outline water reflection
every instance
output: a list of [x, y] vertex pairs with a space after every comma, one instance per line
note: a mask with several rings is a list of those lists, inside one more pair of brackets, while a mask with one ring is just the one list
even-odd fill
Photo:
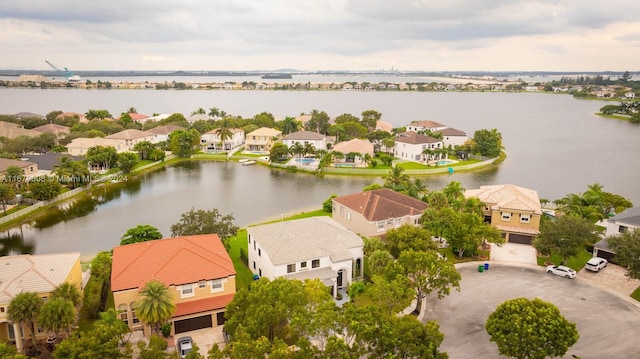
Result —
[[35, 248], [35, 244], [31, 241], [25, 241], [22, 229], [22, 224], [17, 228], [10, 230], [8, 230], [0, 235], [0, 256], [12, 255], [25, 254], [32, 254]]

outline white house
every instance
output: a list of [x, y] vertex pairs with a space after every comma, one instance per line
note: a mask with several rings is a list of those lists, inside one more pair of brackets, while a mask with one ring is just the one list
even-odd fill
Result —
[[436, 131], [443, 130], [448, 127], [443, 124], [428, 120], [423, 121], [414, 121], [409, 124], [406, 129], [408, 131], [418, 132], [427, 131]]
[[284, 136], [282, 141], [289, 149], [297, 143], [299, 143], [303, 146], [310, 144], [317, 150], [327, 150], [327, 136], [311, 131], [298, 131]]
[[607, 220], [606, 221], [606, 237], [610, 236], [625, 232], [631, 230], [631, 231], [640, 229], [640, 207], [633, 207], [627, 209], [624, 211]]
[[450, 147], [460, 146], [470, 139], [469, 138], [464, 131], [459, 130], [449, 127], [442, 130], [435, 131], [435, 133], [439, 133], [443, 136], [442, 140], [445, 147], [452, 146]]
[[125, 152], [129, 151], [120, 140], [96, 137], [94, 138], [76, 138], [71, 141], [66, 147], [69, 154], [73, 156], [83, 156], [87, 153], [88, 149], [95, 146], [114, 147], [118, 153]]
[[416, 162], [425, 162], [436, 159], [441, 159], [442, 154], [427, 154], [422, 152], [426, 150], [442, 150], [444, 147], [444, 143], [438, 139], [424, 135], [422, 135], [412, 131], [401, 133], [395, 138], [395, 145], [393, 151], [395, 157], [406, 160]]
[[170, 133], [177, 130], [184, 130], [184, 128], [180, 126], [172, 125], [161, 126], [157, 127], [147, 130], [147, 132], [152, 133], [154, 136], [152, 141], [149, 142], [153, 143], [158, 143], [168, 141]]
[[364, 244], [361, 238], [334, 220], [328, 217], [313, 217], [296, 220], [277, 222], [248, 228], [248, 260], [249, 266], [253, 273], [261, 277], [266, 277], [272, 280], [279, 277], [302, 280], [309, 279], [319, 279], [330, 288], [335, 298], [339, 290], [344, 290], [354, 281], [361, 279], [363, 275]]
[[241, 129], [233, 128], [229, 130], [232, 134], [232, 136], [224, 140], [224, 142], [221, 141], [219, 134], [220, 129], [215, 129], [207, 132], [201, 135], [201, 145], [203, 149], [207, 150], [226, 151], [230, 151], [237, 148], [241, 147], [245, 142], [245, 132]]
[[135, 129], [128, 129], [109, 135], [104, 138], [107, 139], [115, 140], [119, 141], [125, 151], [131, 151], [135, 145], [140, 142], [152, 142], [154, 139], [154, 134], [149, 132]]

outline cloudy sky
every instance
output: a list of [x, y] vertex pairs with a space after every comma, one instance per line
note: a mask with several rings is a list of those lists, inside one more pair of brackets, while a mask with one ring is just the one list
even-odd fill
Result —
[[0, 69], [48, 69], [45, 58], [57, 65], [75, 70], [271, 70], [289, 68], [308, 71], [323, 70], [397, 70], [452, 71], [469, 70], [490, 71], [640, 71], [640, 2], [635, 0], [288, 0], [17, 0], [0, 2]]

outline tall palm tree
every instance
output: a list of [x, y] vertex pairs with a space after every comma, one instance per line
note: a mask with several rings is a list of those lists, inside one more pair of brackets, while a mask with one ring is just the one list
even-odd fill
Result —
[[[20, 323], [21, 327], [24, 324], [29, 325], [31, 336], [34, 344], [36, 341], [34, 323], [38, 316], [44, 302], [35, 292], [22, 292], [14, 297], [10, 302], [7, 313], [9, 319], [13, 322]], [[20, 335], [18, 332], [16, 335]]]
[[384, 178], [385, 181], [384, 186], [396, 190], [405, 190], [410, 180], [408, 175], [404, 173], [404, 168], [397, 165], [392, 167], [390, 171]]
[[456, 202], [461, 202], [464, 197], [465, 188], [463, 188], [461, 183], [456, 181], [451, 181], [447, 186], [443, 188], [442, 192], [443, 191], [447, 197], [450, 204], [454, 204]]
[[[225, 141], [229, 140], [229, 139], [233, 138], [233, 133], [229, 127], [224, 126], [220, 128], [216, 131], [216, 132], [220, 140], [222, 150], [227, 150], [225, 147]], [[229, 150], [231, 149], [230, 147]]]
[[285, 135], [296, 132], [299, 130], [300, 125], [298, 121], [295, 118], [291, 117], [286, 117], [282, 122], [282, 134]]
[[168, 321], [175, 313], [176, 307], [172, 293], [168, 287], [158, 280], [153, 279], [147, 283], [140, 293], [142, 298], [137, 302], [137, 309], [136, 313], [139, 319], [151, 327], [153, 331], [158, 332], [160, 325]]
[[64, 282], [55, 288], [52, 294], [52, 299], [58, 298], [62, 299], [66, 299], [72, 303], [74, 307], [78, 307], [80, 305], [82, 297], [80, 292], [76, 284], [68, 282]]
[[305, 150], [303, 145], [299, 142], [295, 142], [289, 149], [289, 151], [292, 156], [296, 156], [301, 157]]
[[310, 143], [306, 143], [303, 147], [303, 154], [305, 155], [310, 154], [314, 154], [316, 153], [316, 149], [314, 145]]
[[14, 188], [10, 186], [2, 183], [0, 183], [0, 202], [2, 202], [4, 212], [5, 212], [6, 215], [7, 207], [6, 209], [7, 203], [7, 201], [11, 200], [16, 197], [13, 189]]

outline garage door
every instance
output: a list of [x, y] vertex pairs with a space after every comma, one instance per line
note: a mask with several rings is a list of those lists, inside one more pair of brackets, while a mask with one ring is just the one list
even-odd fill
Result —
[[597, 252], [597, 257], [600, 257], [606, 259], [608, 262], [616, 264], [615, 258], [615, 254], [607, 251], [601, 250], [603, 249], [598, 249]]
[[531, 244], [532, 240], [532, 236], [522, 235], [510, 233], [508, 237], [508, 241], [511, 243], [526, 244]]
[[180, 320], [174, 321], [175, 329], [175, 333], [177, 334], [185, 332], [199, 329], [208, 328], [212, 327], [212, 319], [211, 315], [205, 315], [207, 316], [202, 316], [189, 319]]

